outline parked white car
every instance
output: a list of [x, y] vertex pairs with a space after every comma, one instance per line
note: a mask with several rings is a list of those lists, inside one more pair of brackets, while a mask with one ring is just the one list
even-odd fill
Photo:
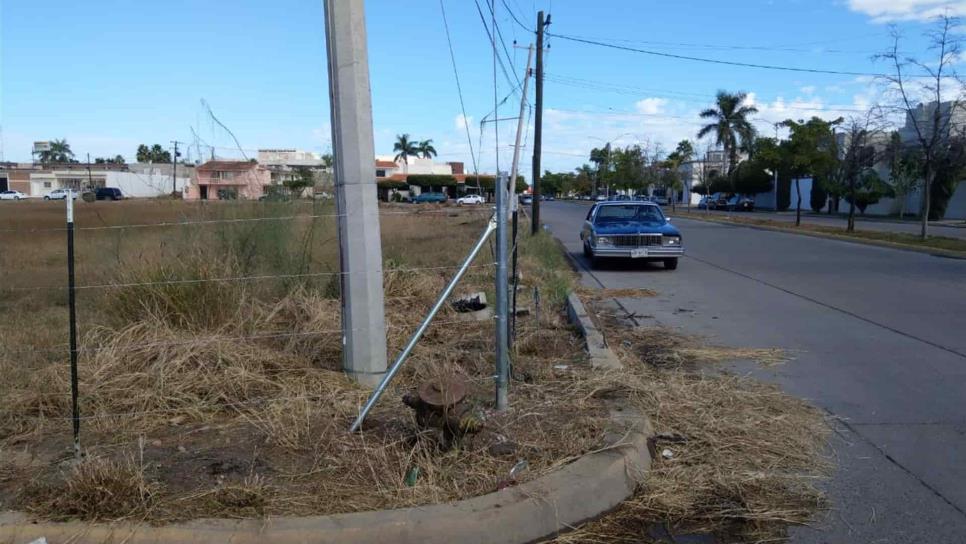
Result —
[[53, 191], [44, 196], [44, 200], [65, 200], [70, 194], [72, 200], [76, 200], [78, 196], [78, 192], [68, 189], [60, 188]]
[[457, 205], [461, 206], [464, 205], [480, 205], [485, 204], [485, 199], [481, 195], [475, 194], [469, 194], [461, 197], [457, 199]]
[[20, 200], [28, 198], [26, 195], [18, 191], [10, 190], [0, 192], [0, 200]]

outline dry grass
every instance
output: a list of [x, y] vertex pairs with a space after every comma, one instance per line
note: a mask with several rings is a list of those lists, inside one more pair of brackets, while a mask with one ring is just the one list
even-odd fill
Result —
[[807, 523], [827, 502], [818, 485], [827, 475], [826, 440], [829, 430], [821, 413], [810, 405], [752, 379], [709, 371], [700, 364], [733, 359], [757, 359], [766, 364], [777, 359], [773, 352], [686, 347], [698, 341], [665, 330], [627, 327], [611, 317], [597, 316], [627, 369], [621, 374], [617, 391], [651, 419], [657, 434], [652, 443], [653, 466], [635, 495], [616, 511], [555, 540], [561, 543], [657, 542], [654, 529], [657, 525], [670, 533], [712, 532], [725, 542], [769, 541], [782, 538], [788, 525]]
[[100, 457], [86, 459], [69, 468], [61, 486], [37, 487], [29, 490], [31, 501], [28, 506], [31, 511], [39, 512], [56, 520], [82, 519], [99, 520], [118, 520], [130, 518], [140, 518], [148, 514], [152, 506], [153, 496], [157, 489], [157, 484], [147, 481], [143, 465], [130, 458], [118, 461]]

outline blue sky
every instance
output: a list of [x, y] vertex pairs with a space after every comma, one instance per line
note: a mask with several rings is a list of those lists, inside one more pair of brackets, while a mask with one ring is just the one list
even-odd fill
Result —
[[[0, 116], [5, 160], [29, 160], [31, 141], [66, 137], [79, 157], [122, 154], [131, 161], [138, 143], [196, 142], [191, 128], [222, 157], [240, 157], [230, 136], [211, 123], [200, 102], [203, 97], [246, 149], [288, 147], [320, 151], [329, 150], [330, 130], [321, 2], [317, 0], [176, 0], [160, 3], [113, 0], [46, 0], [42, 9], [29, 0], [0, 0]], [[510, 17], [507, 7], [530, 27], [539, 8], [552, 13], [552, 32], [670, 53], [736, 61], [857, 72], [881, 71], [869, 58], [889, 44], [887, 23], [898, 22], [907, 35], [910, 52], [922, 49], [923, 19], [945, 9], [966, 15], [966, 0], [743, 0], [739, 1], [573, 0], [496, 0], [498, 22], [517, 73], [522, 73], [527, 51], [513, 47], [512, 40], [524, 47], [533, 37]], [[654, 57], [550, 38], [546, 64], [544, 166], [554, 170], [570, 169], [586, 161], [586, 150], [611, 139], [618, 145], [644, 142], [669, 147], [697, 132], [697, 112], [708, 106], [717, 89], [747, 91], [761, 110], [759, 127], [770, 132], [769, 122], [815, 115], [834, 117], [875, 102], [880, 91], [868, 77], [794, 73], [716, 65]], [[433, 139], [442, 159], [470, 161], [438, 0], [366, 1], [377, 154], [390, 154], [395, 133]], [[480, 143], [479, 121], [494, 107], [491, 48], [474, 1], [444, 0], [463, 88], [474, 148]], [[479, 160], [483, 171], [494, 169], [493, 126], [488, 124]], [[508, 164], [514, 122], [501, 123], [501, 166]], [[501, 107], [500, 117], [516, 116], [519, 100], [514, 97]], [[497, 92], [500, 99], [512, 90], [500, 73]], [[529, 146], [521, 169], [529, 173]]]

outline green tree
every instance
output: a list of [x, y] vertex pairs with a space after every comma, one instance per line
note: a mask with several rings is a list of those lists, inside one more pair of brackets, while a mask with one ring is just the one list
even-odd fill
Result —
[[432, 144], [433, 140], [431, 139], [419, 141], [417, 145], [417, 149], [419, 156], [425, 159], [430, 159], [437, 156], [437, 151]]
[[666, 160], [668, 168], [672, 170], [676, 179], [673, 184], [671, 197], [672, 211], [675, 211], [676, 201], [676, 193], [683, 190], [683, 182], [680, 177], [680, 167], [693, 159], [695, 153], [693, 145], [689, 140], [682, 140], [677, 145], [674, 151], [669, 154]]
[[419, 148], [418, 143], [410, 139], [409, 133], [398, 135], [393, 150], [396, 154], [394, 158], [395, 162], [403, 161], [405, 173], [408, 178], [408, 163], [409, 157], [417, 157], [419, 153]]
[[832, 128], [842, 122], [841, 118], [834, 121], [829, 121], [814, 116], [808, 121], [788, 119], [780, 124], [790, 130], [790, 138], [780, 144], [782, 160], [786, 169], [795, 183], [797, 197], [796, 216], [796, 227], [801, 225], [801, 202], [800, 179], [809, 176], [813, 179], [830, 176], [838, 165], [837, 149]]
[[593, 181], [591, 193], [593, 197], [597, 196], [601, 184], [606, 182], [610, 168], [611, 156], [611, 146], [608, 142], [603, 148], [595, 148], [591, 150], [589, 160], [596, 165], [596, 175]]
[[733, 184], [738, 194], [745, 195], [753, 195], [768, 192], [772, 189], [773, 179], [766, 161], [757, 157], [742, 162], [737, 166], [733, 175], [734, 179]]
[[315, 178], [311, 169], [304, 167], [299, 167], [294, 170], [295, 175], [283, 181], [283, 185], [289, 192], [293, 198], [300, 198], [305, 190], [315, 185]]
[[138, 162], [158, 163], [164, 164], [171, 163], [172, 160], [170, 152], [166, 150], [159, 144], [154, 144], [150, 147], [144, 144], [138, 146], [136, 153], [136, 158]]
[[[878, 202], [882, 197], [894, 195], [889, 185], [883, 181], [875, 170], [871, 168], [866, 168], [857, 176], [848, 193], [845, 198], [850, 203], [850, 207], [858, 208], [863, 215], [867, 207]], [[852, 230], [854, 230], [854, 218], [850, 221]]]
[[74, 161], [74, 154], [71, 149], [69, 143], [64, 139], [56, 140], [50, 141], [49, 149], [37, 153], [39, 162], [45, 166], [52, 163], [69, 163]]
[[709, 124], [702, 127], [697, 134], [697, 138], [703, 138], [709, 135], [713, 135], [717, 145], [722, 146], [728, 158], [727, 175], [730, 176], [737, 164], [737, 156], [739, 149], [750, 146], [754, 139], [756, 132], [749, 118], [758, 111], [756, 107], [743, 104], [747, 96], [744, 92], [731, 93], [721, 90], [717, 94], [715, 107], [709, 108], [700, 113], [700, 118], [710, 120]]
[[904, 219], [906, 202], [908, 194], [915, 190], [919, 180], [919, 175], [921, 168], [918, 155], [915, 150], [904, 146], [899, 133], [895, 131], [890, 134], [889, 144], [886, 149], [886, 154], [889, 167], [889, 184], [894, 195], [899, 202], [899, 218]]

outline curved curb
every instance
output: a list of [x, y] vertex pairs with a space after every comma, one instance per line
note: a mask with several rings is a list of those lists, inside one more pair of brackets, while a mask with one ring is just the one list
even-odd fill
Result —
[[934, 256], [957, 259], [966, 259], [966, 252], [919, 246], [869, 238], [865, 238], [813, 231], [804, 231], [789, 227], [757, 224], [702, 217], [698, 217], [688, 214], [679, 216], [684, 219], [713, 223], [730, 225], [760, 230], [786, 233], [867, 245], [926, 254]]
[[321, 516], [259, 520], [201, 520], [160, 527], [137, 524], [34, 523], [20, 513], [0, 513], [0, 543], [25, 544], [44, 537], [49, 544], [108, 544], [229, 543], [233, 544], [278, 543], [364, 543], [372, 542], [409, 544], [480, 543], [526, 543], [548, 538], [607, 512], [631, 495], [650, 463], [647, 441], [652, 432], [645, 417], [640, 428], [628, 434], [623, 441], [606, 449], [589, 454], [541, 478], [483, 496], [450, 503], [392, 510]]

